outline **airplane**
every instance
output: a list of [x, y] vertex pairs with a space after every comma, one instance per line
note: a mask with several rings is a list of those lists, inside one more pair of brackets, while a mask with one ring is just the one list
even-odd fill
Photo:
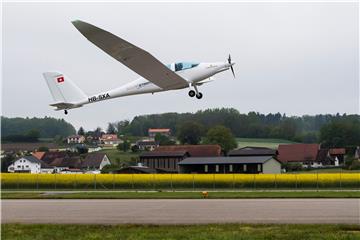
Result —
[[200, 99], [204, 96], [199, 92], [198, 87], [213, 80], [213, 75], [231, 69], [233, 76], [235, 77], [233, 66], [235, 63], [231, 61], [230, 54], [226, 62], [213, 62], [209, 63], [187, 62], [178, 62], [165, 65], [148, 52], [107, 31], [85, 22], [78, 20], [71, 22], [79, 32], [87, 39], [106, 53], [133, 71], [141, 76], [141, 77], [120, 87], [107, 91], [91, 95], [87, 95], [72, 81], [66, 76], [59, 72], [48, 72], [42, 73], [45, 79], [51, 94], [55, 102], [49, 105], [57, 110], [63, 110], [66, 115], [69, 109], [78, 108], [88, 104], [120, 97], [132, 95], [150, 93], [189, 88], [188, 96]]

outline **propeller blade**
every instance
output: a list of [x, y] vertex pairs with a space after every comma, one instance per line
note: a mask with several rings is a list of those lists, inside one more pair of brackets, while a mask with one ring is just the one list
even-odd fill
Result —
[[228, 62], [230, 65], [231, 63], [231, 55], [229, 53]]
[[235, 75], [234, 70], [232, 64], [231, 67], [230, 67], [233, 75], [235, 79]]

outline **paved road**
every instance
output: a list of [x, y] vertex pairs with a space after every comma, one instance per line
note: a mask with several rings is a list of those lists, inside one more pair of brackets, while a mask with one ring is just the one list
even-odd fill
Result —
[[111, 224], [133, 223], [140, 224], [186, 224], [209, 223], [331, 223], [360, 224], [360, 199], [214, 199], [150, 200], [76, 200], [2, 200], [2, 223], [56, 223]]

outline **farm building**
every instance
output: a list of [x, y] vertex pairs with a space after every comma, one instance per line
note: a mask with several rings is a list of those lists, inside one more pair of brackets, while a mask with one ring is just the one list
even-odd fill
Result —
[[249, 146], [245, 147], [230, 151], [227, 156], [267, 156], [271, 156], [276, 157], [278, 152], [274, 149], [263, 147], [256, 147]]
[[121, 143], [123, 142], [120, 138], [119, 140], [116, 134], [103, 134], [100, 139], [100, 143], [105, 146], [116, 146]]
[[148, 134], [150, 138], [155, 138], [156, 134], [159, 134], [169, 137], [171, 136], [171, 130], [168, 128], [161, 128], [153, 129], [155, 128], [152, 128], [148, 129]]
[[69, 144], [84, 143], [85, 139], [86, 138], [82, 135], [70, 135], [72, 136], [68, 136], [67, 139], [67, 143]]
[[130, 167], [120, 168], [122, 169], [112, 171], [111, 173], [116, 174], [146, 174], [163, 173], [176, 173], [176, 171], [168, 171], [161, 169], [150, 168], [145, 166], [128, 166]]
[[344, 164], [344, 160], [345, 150], [344, 148], [328, 148], [320, 149], [320, 144], [280, 144], [278, 150], [278, 160], [283, 163], [296, 163], [300, 164], [304, 167], [311, 167], [316, 168], [330, 166], [338, 166]]
[[105, 153], [102, 153], [98, 152], [96, 153], [91, 153], [87, 155], [85, 159], [81, 162], [81, 168], [84, 169], [92, 169], [101, 170], [104, 166], [112, 164], [111, 163], [109, 159]]
[[178, 171], [178, 162], [179, 162], [188, 157], [213, 157], [221, 155], [221, 147], [218, 145], [172, 145], [170, 146], [161, 146], [157, 148], [151, 152], [145, 152], [140, 155], [140, 163], [147, 167], [154, 168], [158, 168], [170, 171]]
[[152, 151], [157, 147], [159, 147], [159, 143], [153, 140], [140, 140], [138, 141], [137, 141], [135, 145], [138, 146], [139, 150], [143, 151], [148, 150], [148, 151]]
[[180, 173], [281, 173], [281, 163], [273, 157], [269, 156], [245, 156], [227, 157], [221, 156], [219, 157], [190, 157], [185, 159], [178, 163]]

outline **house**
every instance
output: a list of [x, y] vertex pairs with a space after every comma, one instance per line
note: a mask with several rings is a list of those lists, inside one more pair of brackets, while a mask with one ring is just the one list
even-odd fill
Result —
[[116, 134], [103, 134], [100, 139], [100, 143], [105, 146], [110, 146], [114, 147], [123, 142], [120, 138], [119, 140]]
[[137, 141], [135, 145], [137, 146], [139, 150], [143, 151], [147, 150], [148, 151], [152, 151], [156, 148], [159, 147], [159, 143], [153, 140], [140, 140], [138, 141]]
[[140, 155], [140, 163], [150, 168], [157, 168], [169, 171], [179, 171], [178, 165], [178, 161], [179, 162], [188, 157], [213, 157], [221, 155], [221, 147], [218, 145], [172, 145], [170, 146], [160, 146], [150, 152], [145, 152]]
[[171, 130], [168, 128], [151, 128], [149, 129], [148, 130], [148, 135], [149, 137], [154, 139], [157, 134], [159, 134], [169, 137], [171, 136]]
[[85, 159], [81, 162], [81, 168], [84, 169], [101, 170], [104, 166], [112, 164], [111, 163], [109, 159], [105, 153], [101, 153], [97, 152], [95, 153], [91, 153], [87, 155]]
[[180, 173], [281, 173], [281, 163], [277, 160], [271, 156], [234, 156], [232, 157], [221, 156], [217, 157], [190, 157], [183, 160], [178, 163], [179, 167]]
[[101, 170], [104, 166], [109, 165], [111, 164], [109, 159], [105, 153], [101, 153], [98, 152], [94, 153], [90, 153], [84, 158], [86, 159], [81, 159], [80, 156], [72, 156], [60, 157], [55, 159], [48, 164], [53, 167], [55, 170], [55, 172], [61, 172], [64, 170], [74, 170], [79, 169], [83, 171], [88, 170]]
[[24, 156], [14, 161], [8, 168], [8, 172], [17, 173], [52, 173], [54, 169], [50, 166], [41, 160], [38, 159], [33, 156]]
[[72, 136], [68, 136], [67, 139], [67, 143], [70, 144], [75, 144], [84, 143], [85, 141], [85, 137], [82, 135], [70, 135]]
[[328, 166], [339, 166], [344, 164], [344, 156], [346, 151], [345, 148], [326, 148], [322, 149], [319, 149], [317, 157], [319, 167]]
[[358, 160], [360, 159], [360, 148], [358, 145], [357, 148], [355, 150], [354, 158]]
[[278, 148], [278, 155], [277, 159], [283, 164], [294, 163], [300, 164], [304, 166], [308, 166], [315, 167], [321, 166], [321, 164], [318, 159], [317, 157], [319, 149], [319, 144], [280, 144]]
[[275, 149], [268, 148], [264, 147], [256, 147], [249, 146], [245, 147], [230, 151], [227, 155], [232, 157], [235, 156], [269, 156], [276, 157], [278, 153], [279, 152]]

